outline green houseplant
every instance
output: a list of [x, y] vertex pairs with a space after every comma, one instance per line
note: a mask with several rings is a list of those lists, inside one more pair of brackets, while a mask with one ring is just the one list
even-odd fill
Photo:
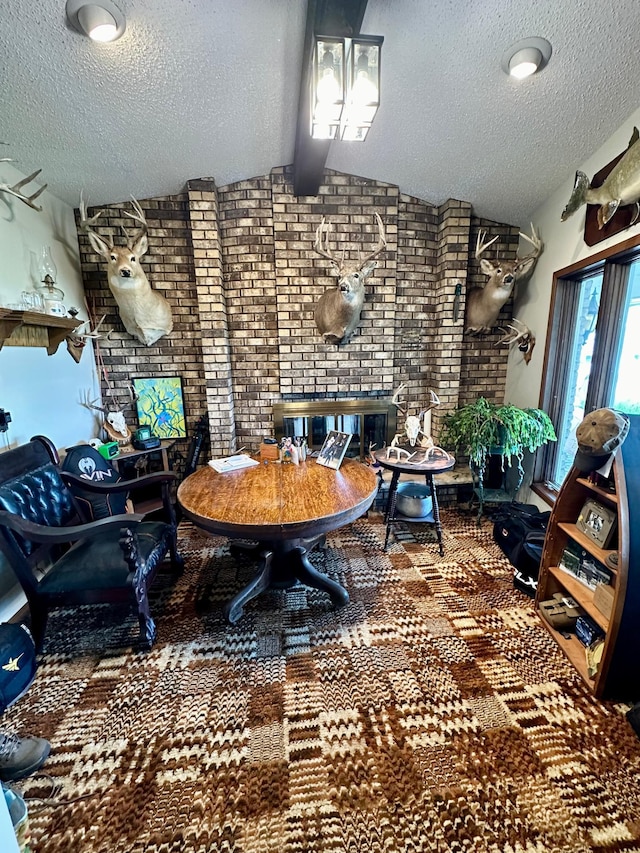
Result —
[[445, 415], [443, 419], [443, 431], [440, 437], [441, 446], [461, 452], [469, 457], [469, 464], [482, 482], [488, 458], [491, 454], [501, 454], [503, 466], [511, 466], [515, 457], [521, 483], [524, 472], [522, 463], [526, 449], [533, 452], [547, 442], [556, 440], [555, 430], [549, 416], [542, 410], [535, 408], [524, 409], [509, 404], [499, 405], [481, 397], [475, 401], [467, 404]]

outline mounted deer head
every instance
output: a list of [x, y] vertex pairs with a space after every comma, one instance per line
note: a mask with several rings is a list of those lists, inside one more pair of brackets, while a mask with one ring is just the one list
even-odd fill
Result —
[[329, 238], [331, 227], [323, 218], [316, 232], [314, 247], [319, 254], [332, 262], [338, 279], [336, 286], [325, 291], [319, 299], [315, 309], [315, 321], [318, 329], [326, 342], [347, 343], [360, 322], [360, 316], [364, 301], [364, 284], [378, 263], [373, 260], [386, 246], [384, 227], [380, 216], [376, 213], [379, 237], [376, 247], [364, 259], [357, 262], [345, 262], [344, 251], [341, 260], [337, 260], [329, 250]]
[[477, 237], [475, 257], [480, 260], [481, 271], [490, 278], [483, 287], [472, 287], [467, 295], [465, 328], [467, 333], [474, 335], [490, 332], [496, 323], [500, 311], [511, 295], [516, 282], [528, 276], [532, 271], [543, 250], [543, 243], [532, 224], [532, 237], [520, 232], [520, 236], [534, 247], [534, 251], [523, 257], [517, 256], [515, 261], [499, 260], [494, 263], [482, 257], [488, 247], [498, 239], [498, 236], [485, 243], [486, 232], [480, 232]]
[[140, 264], [141, 257], [146, 253], [148, 245], [146, 220], [138, 202], [132, 197], [133, 213], [122, 211], [127, 216], [140, 224], [139, 230], [131, 237], [125, 232], [127, 241], [125, 246], [115, 246], [113, 242], [97, 234], [92, 227], [104, 211], [100, 211], [89, 219], [81, 193], [80, 206], [80, 227], [86, 231], [93, 250], [107, 261], [108, 284], [119, 308], [121, 318], [127, 332], [146, 346], [150, 346], [173, 330], [173, 321], [170, 306], [162, 294], [152, 289]]

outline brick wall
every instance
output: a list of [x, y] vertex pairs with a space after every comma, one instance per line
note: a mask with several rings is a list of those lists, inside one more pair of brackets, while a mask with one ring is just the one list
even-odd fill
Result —
[[[99, 352], [108, 384], [124, 399], [129, 381], [136, 376], [182, 375], [188, 428], [192, 430], [201, 414], [207, 414], [213, 455], [226, 454], [243, 445], [256, 449], [260, 437], [272, 432], [272, 404], [284, 400], [368, 397], [389, 397], [401, 382], [408, 382], [406, 397], [413, 408], [423, 407], [432, 388], [443, 402], [433, 424], [443, 412], [482, 394], [501, 401], [506, 377], [507, 348], [494, 346], [498, 333], [476, 339], [463, 336], [464, 296], [467, 286], [486, 281], [473, 254], [478, 229], [500, 236], [489, 257], [516, 255], [517, 229], [475, 219], [469, 202], [450, 200], [439, 207], [401, 193], [396, 186], [327, 170], [318, 197], [294, 197], [290, 167], [280, 167], [265, 175], [217, 189], [212, 178], [189, 181], [184, 194], [140, 202], [148, 221], [149, 250], [142, 263], [153, 287], [163, 292], [174, 311], [174, 332], [146, 348], [125, 332], [106, 282], [106, 264], [92, 249], [85, 234], [80, 234], [81, 262], [89, 306], [96, 317], [107, 314], [103, 327], [112, 333], [99, 344]], [[314, 251], [315, 232], [323, 216], [332, 223], [331, 251], [354, 261], [374, 248], [378, 238], [375, 211], [384, 219], [387, 243], [368, 282], [360, 326], [348, 344], [326, 344], [320, 338], [313, 317], [315, 303], [325, 289], [335, 284], [331, 262]], [[93, 227], [99, 233], [120, 243], [119, 226], [132, 227], [117, 205], [111, 205]], [[457, 283], [462, 289], [459, 319], [454, 321], [453, 302]], [[176, 443], [176, 452], [185, 454], [189, 439]], [[130, 423], [137, 423], [131, 403], [125, 406]]]

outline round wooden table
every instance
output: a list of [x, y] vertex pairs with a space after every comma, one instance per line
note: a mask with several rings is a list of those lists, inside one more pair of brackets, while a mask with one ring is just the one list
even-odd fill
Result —
[[[412, 460], [398, 459], [393, 455], [387, 458], [387, 449], [375, 451], [373, 455], [378, 463], [384, 468], [392, 471], [392, 476], [385, 515], [386, 531], [384, 548], [386, 552], [391, 524], [396, 518], [396, 501], [398, 481], [401, 473], [424, 475], [432, 496], [432, 519], [422, 519], [426, 521], [432, 521], [435, 525], [440, 555], [444, 556], [444, 548], [442, 538], [442, 530], [436, 488], [432, 475], [451, 470], [455, 465], [455, 458], [448, 454], [444, 456], [440, 454], [427, 456], [424, 450], [417, 448], [404, 447], [407, 451], [416, 453]], [[403, 516], [402, 521], [415, 522], [421, 520]]]
[[299, 582], [327, 592], [336, 608], [349, 602], [347, 590], [316, 570], [306, 554], [326, 533], [354, 521], [369, 509], [377, 493], [378, 479], [370, 468], [346, 457], [337, 471], [323, 466], [310, 459], [298, 465], [270, 462], [231, 472], [217, 473], [209, 466], [203, 467], [185, 479], [179, 487], [177, 497], [185, 516], [201, 529], [235, 539], [247, 539], [259, 542], [254, 548], [260, 559], [257, 576], [225, 606], [225, 616], [232, 625], [241, 618], [245, 604], [270, 587], [287, 587]]

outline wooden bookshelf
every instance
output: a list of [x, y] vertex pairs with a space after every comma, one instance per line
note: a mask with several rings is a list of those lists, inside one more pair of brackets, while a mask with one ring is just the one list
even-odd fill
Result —
[[[635, 702], [640, 698], [640, 656], [638, 642], [638, 626], [640, 622], [640, 416], [631, 416], [631, 430], [613, 461], [611, 478], [615, 491], [596, 485], [575, 468], [569, 472], [559, 492], [548, 523], [536, 597], [536, 607], [541, 621], [590, 689], [597, 697]], [[559, 592], [568, 595], [604, 632], [604, 648], [598, 669], [593, 677], [588, 674], [587, 649], [575, 633], [556, 630], [542, 615], [540, 604]], [[565, 548], [572, 541], [605, 567], [612, 577], [613, 604], [608, 618], [594, 604], [594, 591], [560, 566]], [[617, 536], [614, 549], [602, 549], [575, 525], [585, 502], [596, 498], [615, 510], [617, 515]], [[607, 556], [617, 553], [617, 567], [607, 564]]]

